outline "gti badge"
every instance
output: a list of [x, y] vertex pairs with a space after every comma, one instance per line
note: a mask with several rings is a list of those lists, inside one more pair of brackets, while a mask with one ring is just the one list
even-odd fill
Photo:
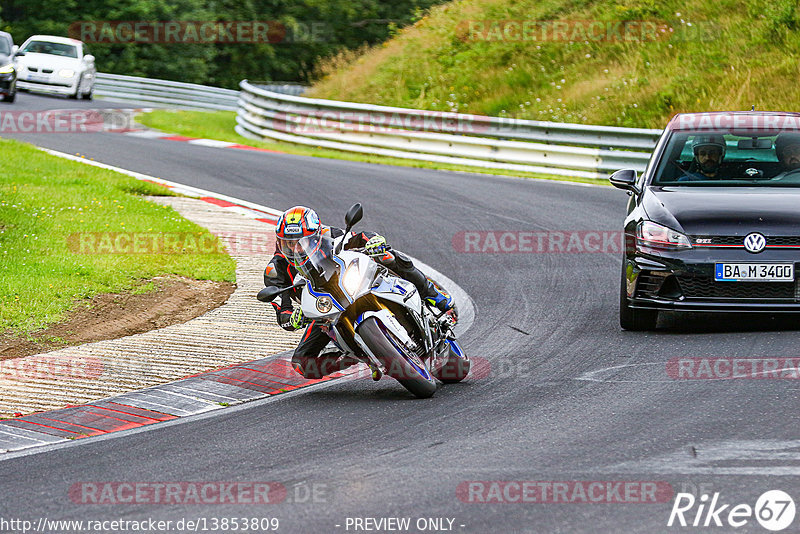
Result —
[[751, 253], [759, 253], [765, 249], [766, 245], [766, 238], [760, 233], [755, 232], [747, 235], [744, 239], [744, 246], [747, 251]]

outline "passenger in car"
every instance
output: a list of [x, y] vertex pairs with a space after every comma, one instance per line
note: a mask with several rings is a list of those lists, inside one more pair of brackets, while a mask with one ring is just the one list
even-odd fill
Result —
[[772, 179], [781, 180], [791, 173], [796, 176], [800, 176], [800, 133], [788, 132], [783, 132], [776, 137], [775, 144], [776, 155], [784, 171], [777, 175]]

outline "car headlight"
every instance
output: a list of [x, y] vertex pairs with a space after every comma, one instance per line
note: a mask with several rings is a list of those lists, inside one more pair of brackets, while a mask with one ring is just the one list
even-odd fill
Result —
[[14, 73], [15, 69], [13, 64], [9, 64], [4, 66], [0, 67], [0, 74], [9, 74]]
[[69, 69], [62, 69], [58, 72], [59, 76], [66, 78], [70, 78], [73, 77], [75, 73], [73, 70]]
[[360, 285], [361, 281], [361, 274], [358, 266], [358, 262], [354, 260], [347, 268], [343, 277], [342, 282], [345, 290], [352, 296], [354, 296]]
[[655, 248], [676, 249], [691, 248], [691, 244], [687, 236], [679, 232], [654, 222], [650, 221], [642, 221], [637, 228], [637, 245], [642, 245]]

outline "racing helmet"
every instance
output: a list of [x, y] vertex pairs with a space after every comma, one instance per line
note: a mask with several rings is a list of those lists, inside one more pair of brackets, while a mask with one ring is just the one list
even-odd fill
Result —
[[319, 249], [321, 242], [321, 227], [318, 215], [314, 210], [303, 206], [295, 206], [284, 212], [278, 220], [275, 230], [278, 250], [297, 269], [307, 262], [310, 256]]
[[697, 157], [698, 148], [712, 146], [719, 148], [721, 151], [720, 161], [724, 158], [726, 151], [726, 143], [724, 137], [718, 134], [697, 134], [692, 141], [692, 151], [694, 156]]

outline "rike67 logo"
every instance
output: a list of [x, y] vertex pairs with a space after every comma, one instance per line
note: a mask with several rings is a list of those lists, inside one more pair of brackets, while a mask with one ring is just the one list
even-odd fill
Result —
[[702, 494], [698, 500], [690, 493], [677, 493], [668, 521], [667, 526], [695, 527], [726, 526], [734, 528], [739, 528], [748, 524], [754, 519], [764, 528], [770, 531], [781, 531], [789, 527], [794, 520], [796, 513], [795, 502], [786, 492], [779, 490], [771, 490], [762, 494], [756, 501], [754, 507], [744, 503], [735, 505], [723, 504], [718, 491], [711, 497], [707, 494]]

